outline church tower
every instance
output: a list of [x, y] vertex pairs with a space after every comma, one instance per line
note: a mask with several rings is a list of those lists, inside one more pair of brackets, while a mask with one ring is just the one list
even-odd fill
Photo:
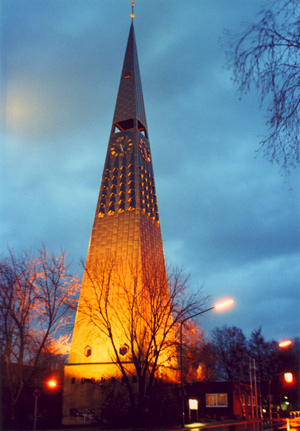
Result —
[[[110, 311], [115, 316], [125, 308], [120, 299], [119, 274], [140, 274], [143, 279], [155, 268], [160, 268], [166, 281], [166, 275], [164, 257], [150, 144], [143, 97], [133, 22], [132, 20], [129, 34], [114, 114], [91, 236], [80, 298], [75, 323], [68, 364], [65, 368], [63, 420], [63, 424], [81, 424], [77, 413], [83, 409], [97, 408], [101, 399], [101, 382], [113, 376], [116, 368], [113, 349], [110, 341], [100, 336], [84, 323], [84, 305], [90, 297], [91, 288], [94, 293], [98, 288], [90, 284], [94, 280], [91, 274], [96, 266], [98, 271], [97, 286], [101, 284], [99, 280], [102, 276], [102, 287], [110, 276], [114, 279], [109, 289], [109, 294], [114, 308]], [[123, 338], [120, 326], [125, 326], [126, 317], [117, 321], [112, 317], [113, 324], [110, 329], [114, 334], [115, 349], [125, 355], [129, 346]], [[105, 294], [97, 292], [98, 297], [108, 295], [108, 288]]]

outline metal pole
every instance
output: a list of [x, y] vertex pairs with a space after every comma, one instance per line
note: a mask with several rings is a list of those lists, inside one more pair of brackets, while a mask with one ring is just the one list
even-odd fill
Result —
[[257, 389], [256, 372], [256, 368], [255, 359], [253, 359], [254, 369], [254, 376], [255, 392], [255, 396], [256, 418], [258, 418], [258, 406], [257, 393]]
[[272, 417], [271, 402], [271, 397], [270, 388], [271, 380], [273, 379], [270, 379], [268, 383], [268, 388], [269, 404], [269, 415], [270, 421], [272, 421]]
[[36, 395], [35, 398], [35, 403], [34, 418], [34, 424], [33, 431], [36, 431], [36, 426], [37, 410], [37, 401], [38, 397]]
[[251, 357], [249, 357], [249, 364], [250, 380], [250, 397], [251, 413], [251, 417], [253, 420], [254, 416], [253, 401], [253, 391], [252, 374], [252, 370]]
[[180, 363], [181, 379], [181, 388], [182, 408], [182, 428], [184, 427], [185, 423], [185, 405], [184, 393], [183, 372], [183, 365], [182, 361], [183, 357], [182, 333], [182, 329], [183, 325], [187, 320], [205, 313], [215, 308], [217, 306], [213, 306], [203, 311], [187, 317], [180, 322], [180, 359], [181, 365]]
[[183, 375], [183, 364], [182, 362], [183, 358], [183, 354], [182, 335], [182, 330], [183, 322], [181, 322], [180, 331], [180, 358], [181, 382], [181, 389], [182, 407], [182, 428], [184, 427], [185, 423], [185, 405], [184, 394]]

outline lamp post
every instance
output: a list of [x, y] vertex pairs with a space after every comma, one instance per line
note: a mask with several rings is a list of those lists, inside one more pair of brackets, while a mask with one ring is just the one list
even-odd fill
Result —
[[[296, 357], [297, 377], [297, 406], [299, 410], [300, 408], [300, 349]], [[284, 348], [292, 346], [293, 342], [289, 339], [287, 339], [285, 340], [280, 342], [278, 345], [280, 348], [284, 349]]]
[[269, 417], [271, 422], [272, 420], [272, 416], [271, 399], [271, 393], [270, 388], [271, 382], [275, 376], [284, 375], [284, 380], [288, 383], [292, 383], [293, 381], [293, 374], [289, 372], [282, 372], [275, 375], [269, 380], [268, 384], [268, 388], [269, 406]]
[[34, 416], [34, 420], [33, 431], [37, 430], [36, 429], [37, 412], [37, 404], [38, 398], [41, 394], [41, 391], [39, 389], [35, 389], [33, 393], [33, 394], [35, 398], [35, 403]]
[[184, 396], [183, 371], [183, 365], [182, 361], [183, 357], [183, 351], [182, 334], [182, 330], [184, 323], [188, 320], [201, 315], [213, 309], [219, 309], [224, 308], [231, 305], [233, 302], [232, 298], [229, 300], [223, 301], [219, 303], [218, 303], [214, 306], [202, 311], [187, 317], [180, 322], [180, 362], [181, 368], [180, 366], [181, 378], [181, 387], [182, 409], [182, 428], [184, 427], [185, 423], [185, 405]]

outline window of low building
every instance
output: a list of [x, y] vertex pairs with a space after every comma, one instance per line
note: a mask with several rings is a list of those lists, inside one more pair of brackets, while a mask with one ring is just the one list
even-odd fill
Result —
[[206, 394], [206, 407], [228, 407], [228, 401], [227, 394]]

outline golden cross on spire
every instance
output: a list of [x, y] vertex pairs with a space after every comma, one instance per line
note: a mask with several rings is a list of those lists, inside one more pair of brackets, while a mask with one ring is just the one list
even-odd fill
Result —
[[132, 0], [132, 12], [130, 16], [132, 19], [135, 17], [134, 12], [134, 0]]

